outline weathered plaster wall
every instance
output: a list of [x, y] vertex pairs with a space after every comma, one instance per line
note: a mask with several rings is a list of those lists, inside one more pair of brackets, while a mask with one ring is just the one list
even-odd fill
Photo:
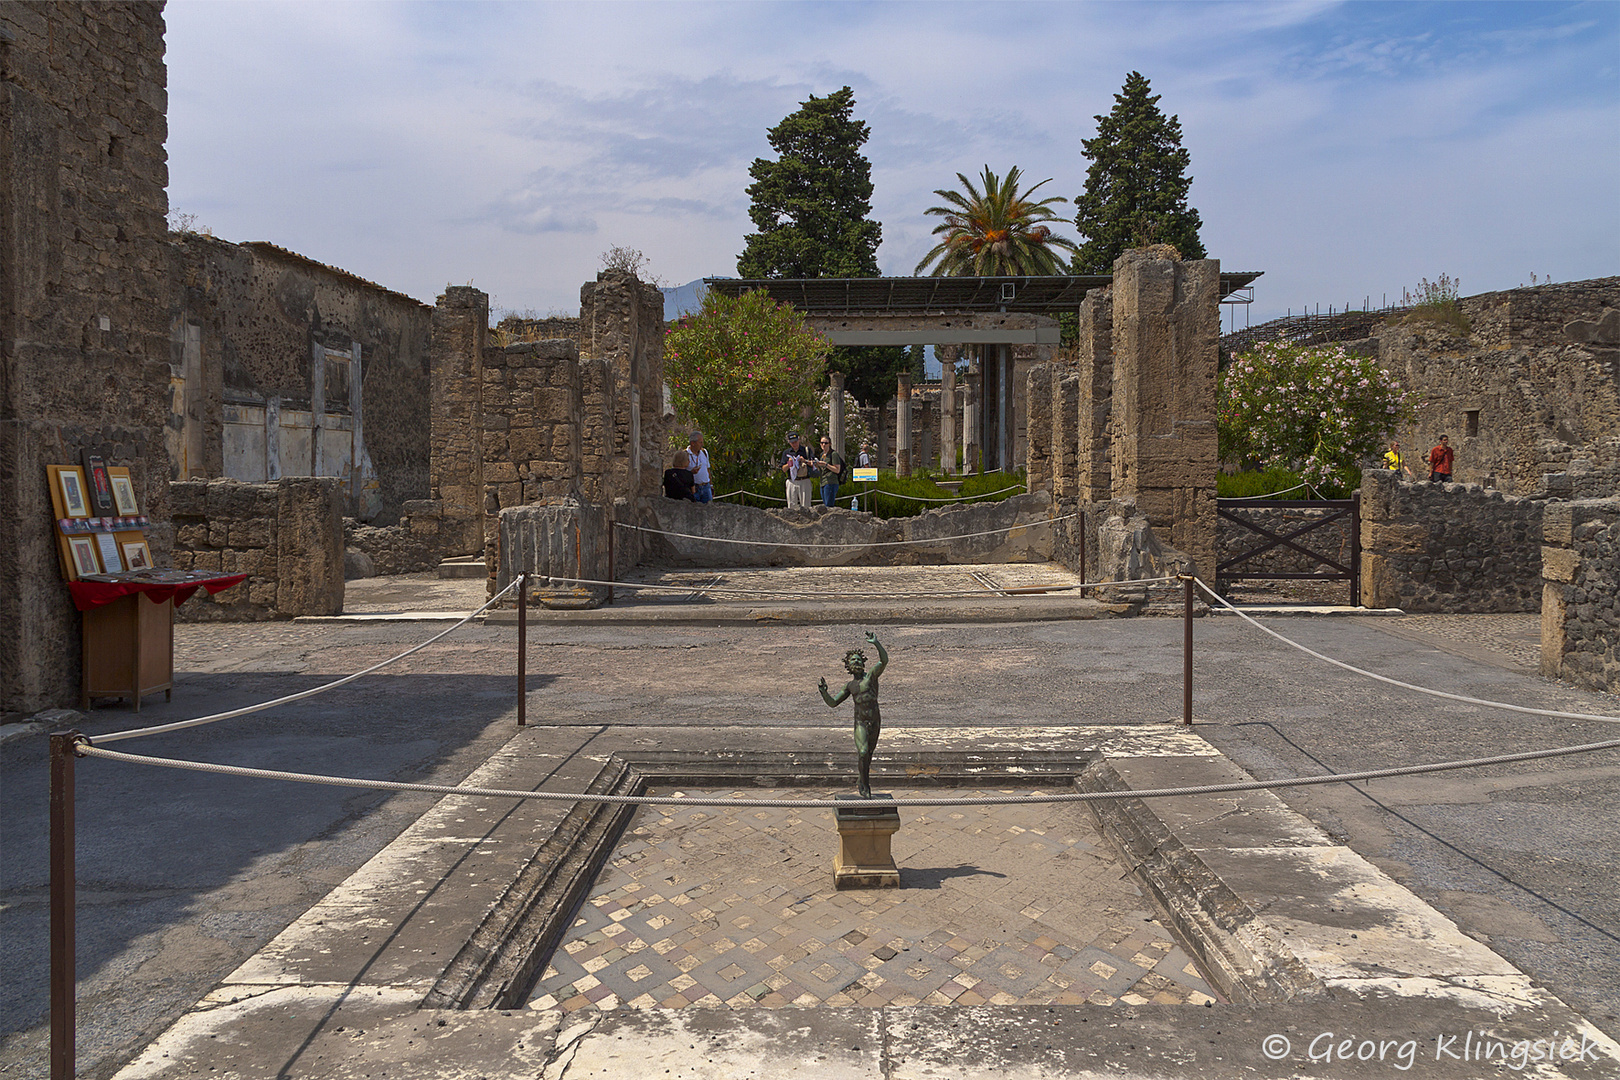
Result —
[[1592, 688], [1620, 693], [1620, 497], [1603, 500], [1555, 501], [1548, 504], [1543, 519], [1542, 673]]
[[[257, 481], [311, 473], [310, 448], [265, 457], [266, 434], [246, 431], [257, 440], [248, 452], [226, 453], [226, 409], [242, 417], [229, 428], [238, 439], [253, 420], [276, 426], [275, 441], [310, 438], [294, 432], [292, 417], [313, 413], [325, 426], [335, 462], [341, 428], [360, 428], [359, 446], [370, 460], [376, 485], [374, 497], [351, 501], [350, 513], [383, 524], [397, 522], [404, 500], [425, 498], [429, 490], [429, 334], [432, 309], [416, 300], [267, 243], [232, 244], [211, 237], [189, 234], [175, 237], [171, 326], [178, 409], [170, 442], [175, 478], [222, 476]], [[317, 374], [315, 359], [327, 350], [346, 354], [360, 346], [361, 397], [351, 401], [346, 363], [329, 363]]]
[[154, 522], [149, 538], [155, 558], [166, 561], [170, 547], [167, 455], [162, 434], [168, 412], [169, 346], [166, 312], [166, 86], [162, 4], [122, 2], [90, 4], [29, 1], [0, 4], [0, 516], [9, 534], [0, 547], [0, 711], [29, 712], [78, 700], [79, 619], [59, 573], [45, 465], [78, 462], [86, 448], [131, 469], [141, 507]]

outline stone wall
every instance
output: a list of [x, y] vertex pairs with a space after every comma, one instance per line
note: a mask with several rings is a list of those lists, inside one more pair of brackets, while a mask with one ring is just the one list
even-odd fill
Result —
[[1090, 290], [1081, 303], [1078, 315], [1078, 341], [1076, 369], [1078, 377], [1075, 425], [1077, 438], [1073, 481], [1075, 496], [1081, 503], [1101, 503], [1112, 499], [1112, 447], [1111, 410], [1114, 374], [1113, 353], [1113, 305], [1111, 289]]
[[[383, 524], [397, 522], [404, 500], [425, 498], [429, 489], [429, 393], [428, 342], [432, 309], [412, 298], [267, 243], [234, 244], [194, 233], [174, 238], [171, 310], [175, 413], [168, 432], [174, 478], [224, 476], [256, 483], [294, 475], [342, 475], [351, 484], [351, 515]], [[357, 346], [360, 372], [349, 370]], [[318, 462], [312, 443], [321, 443]], [[361, 388], [353, 400], [351, 382]]]
[[673, 415], [665, 412], [663, 391], [664, 303], [661, 290], [625, 271], [606, 270], [581, 287], [580, 314], [582, 333], [580, 356], [610, 361], [619, 392], [613, 398], [615, 443], [613, 449], [612, 478], [608, 486], [612, 498], [629, 497], [659, 490]]
[[396, 575], [423, 572], [434, 569], [443, 558], [444, 542], [441, 532], [443, 517], [441, 504], [433, 500], [407, 500], [402, 504], [400, 519], [397, 524], [386, 526], [367, 525], [346, 517], [343, 523], [345, 551], [346, 578]]
[[1411, 612], [1479, 613], [1537, 611], [1542, 601], [1541, 539], [1544, 500], [1512, 497], [1477, 485], [1406, 483], [1384, 469], [1365, 469], [1362, 478], [1362, 604], [1367, 607], [1398, 608]]
[[440, 504], [443, 520], [444, 555], [470, 555], [484, 552], [485, 509], [482, 398], [484, 357], [488, 323], [488, 296], [471, 286], [448, 286], [437, 302], [432, 315], [430, 337], [430, 498]]
[[[642, 561], [658, 565], [733, 566], [811, 565], [826, 566], [853, 565], [861, 566], [1051, 561], [1052, 553], [1051, 501], [1045, 492], [994, 502], [952, 506], [906, 518], [884, 519], [839, 508], [809, 515], [716, 503], [705, 505], [663, 498], [646, 499], [643, 526], [666, 533], [683, 533], [707, 538], [693, 539], [668, 535], [645, 535]], [[959, 539], [950, 538], [1025, 525], [1008, 533]], [[876, 548], [861, 546], [912, 539], [920, 543]], [[803, 547], [807, 544], [850, 544], [850, 549]], [[633, 565], [621, 558], [619, 566]], [[741, 545], [726, 540], [750, 541]]]
[[1620, 497], [1605, 500], [1557, 501], [1548, 504], [1543, 518], [1542, 580], [1542, 673], [1594, 689], [1620, 693]]
[[1487, 484], [1516, 495], [1546, 494], [1580, 498], [1608, 496], [1620, 490], [1620, 276], [1526, 288], [1466, 297], [1459, 304], [1472, 323], [1466, 339], [1436, 324], [1417, 322], [1385, 326], [1374, 339], [1380, 361], [1405, 380], [1424, 400], [1416, 422], [1395, 433], [1408, 452], [1413, 471], [1423, 468], [1418, 457], [1446, 433], [1456, 453], [1453, 477], [1459, 482]]
[[166, 563], [170, 549], [167, 453], [162, 435], [167, 417], [170, 349], [164, 290], [167, 279], [166, 77], [161, 4], [123, 2], [90, 4], [40, 1], [0, 3], [0, 515], [8, 534], [0, 549], [0, 712], [29, 712], [76, 703], [79, 683], [79, 618], [60, 575], [45, 465], [79, 464], [86, 449], [131, 472], [141, 508], [153, 522], [148, 539], [156, 561]]
[[209, 597], [203, 590], [176, 610], [178, 619], [193, 621], [248, 621], [292, 618], [301, 615], [333, 615], [342, 613], [344, 592], [343, 491], [335, 478], [285, 478], [274, 483], [252, 484], [231, 480], [173, 482], [170, 486], [175, 535], [173, 565], [180, 569], [249, 574], [248, 581]]

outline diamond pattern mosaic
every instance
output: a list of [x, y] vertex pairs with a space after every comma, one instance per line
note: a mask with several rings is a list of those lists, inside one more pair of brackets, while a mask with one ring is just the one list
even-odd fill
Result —
[[[530, 1007], [571, 1012], [585, 1009], [1014, 1004], [1210, 1003], [1221, 999], [1155, 916], [1085, 809], [1075, 806], [902, 807], [902, 825], [892, 844], [901, 873], [900, 888], [837, 891], [831, 866], [837, 838], [831, 810], [704, 807], [643, 807], [532, 992]], [[831, 798], [833, 790], [704, 792], [740, 798]], [[932, 794], [964, 796], [1031, 792], [927, 789]]]

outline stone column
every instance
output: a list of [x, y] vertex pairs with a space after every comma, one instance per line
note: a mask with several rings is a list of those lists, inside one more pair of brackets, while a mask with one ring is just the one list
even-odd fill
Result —
[[978, 417], [979, 419], [980, 377], [976, 363], [970, 365], [961, 390], [963, 423], [963, 474], [972, 474], [980, 471]]
[[1079, 309], [1078, 375], [1076, 429], [1077, 440], [1076, 465], [1077, 496], [1082, 503], [1105, 503], [1112, 498], [1112, 453], [1110, 423], [1113, 387], [1112, 296], [1106, 288], [1089, 291]]
[[1027, 490], [1031, 492], [1051, 488], [1052, 424], [1054, 369], [1051, 365], [1042, 364], [1029, 368], [1025, 381], [1025, 395], [1028, 411], [1025, 457]]
[[896, 399], [896, 432], [897, 440], [896, 471], [898, 476], [910, 476], [912, 463], [911, 428], [911, 376], [909, 372], [899, 375]]
[[430, 453], [431, 498], [441, 503], [444, 515], [441, 530], [446, 555], [483, 553], [484, 485], [482, 465], [482, 412], [483, 356], [488, 325], [488, 295], [470, 286], [450, 286], [438, 299], [431, 320], [429, 352], [431, 388]]
[[960, 349], [955, 346], [936, 346], [935, 351], [942, 364], [942, 387], [940, 401], [940, 469], [946, 476], [956, 473], [955, 366]]
[[1113, 395], [1114, 426], [1112, 484], [1115, 497], [1133, 498], [1158, 535], [1193, 561], [1196, 573], [1209, 578], [1214, 574], [1216, 534], [1215, 480], [1218, 454], [1215, 418], [1219, 284], [1219, 260], [1179, 261], [1132, 249], [1115, 261], [1113, 277]]
[[845, 376], [843, 372], [830, 372], [829, 433], [833, 449], [846, 457], [850, 456], [849, 449], [845, 444], [845, 425], [844, 394]]

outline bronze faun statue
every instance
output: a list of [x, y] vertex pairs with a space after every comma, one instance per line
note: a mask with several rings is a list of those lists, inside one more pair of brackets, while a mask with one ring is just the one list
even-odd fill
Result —
[[875, 647], [878, 657], [876, 664], [868, 672], [865, 653], [859, 649], [849, 649], [844, 658], [844, 666], [853, 678], [834, 696], [830, 695], [825, 677], [819, 681], [820, 694], [829, 707], [835, 707], [848, 698], [854, 699], [854, 738], [858, 754], [859, 796], [864, 799], [872, 798], [870, 783], [870, 765], [881, 728], [878, 698], [878, 679], [888, 663], [888, 654], [874, 633], [868, 632], [865, 636], [868, 643]]

